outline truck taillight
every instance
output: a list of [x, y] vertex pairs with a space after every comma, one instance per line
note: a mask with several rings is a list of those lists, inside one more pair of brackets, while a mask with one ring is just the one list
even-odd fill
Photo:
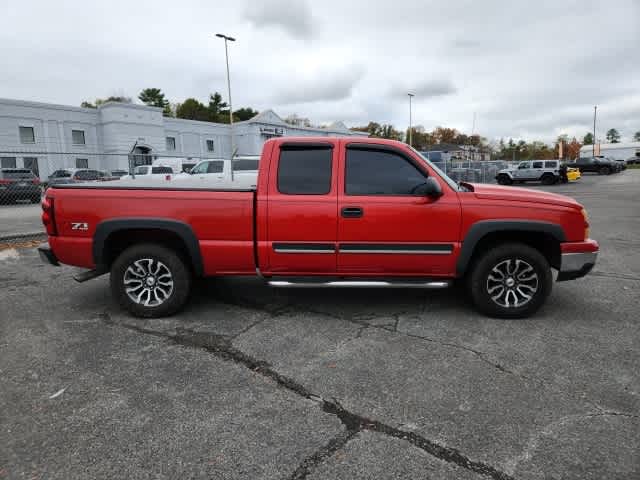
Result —
[[50, 197], [45, 197], [42, 201], [41, 205], [43, 210], [42, 217], [42, 221], [45, 227], [46, 231], [48, 235], [53, 236], [57, 235], [57, 231], [55, 223], [54, 206], [54, 199]]

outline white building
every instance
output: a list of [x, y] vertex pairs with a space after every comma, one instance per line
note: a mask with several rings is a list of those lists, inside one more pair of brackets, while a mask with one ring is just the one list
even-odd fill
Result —
[[[160, 108], [131, 104], [107, 103], [95, 109], [17, 100], [0, 99], [0, 167], [5, 168], [29, 168], [43, 179], [59, 168], [90, 168], [102, 170], [129, 169], [129, 154], [133, 153], [136, 162], [148, 162], [154, 157], [172, 156], [197, 159], [204, 158], [229, 158], [231, 151], [231, 130], [230, 125], [165, 117]], [[272, 110], [267, 110], [246, 121], [234, 123], [233, 130], [237, 155], [258, 155], [266, 139], [276, 136], [367, 136], [367, 133], [350, 131], [342, 122], [333, 123], [326, 128], [293, 126], [286, 123]]]
[[[630, 143], [611, 143], [595, 144], [595, 154], [619, 160], [627, 160], [635, 157], [636, 161], [640, 161], [640, 142], [634, 142]], [[594, 148], [593, 145], [584, 145], [580, 150], [580, 157], [592, 157]]]

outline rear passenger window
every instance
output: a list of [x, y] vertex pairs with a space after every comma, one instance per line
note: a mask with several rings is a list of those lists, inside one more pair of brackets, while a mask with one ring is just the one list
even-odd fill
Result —
[[283, 147], [280, 153], [277, 186], [280, 193], [297, 195], [321, 195], [328, 194], [331, 189], [332, 159], [332, 148]]
[[421, 186], [425, 184], [426, 176], [404, 157], [396, 153], [385, 151], [348, 148], [346, 155], [346, 177], [345, 194], [350, 195], [415, 195]]
[[556, 168], [557, 166], [556, 162], [554, 161], [546, 161], [545, 164], [545, 168]]
[[537, 168], [539, 169], [543, 168], [543, 163], [545, 162], [539, 161], [534, 161], [532, 165], [533, 165], [533, 168]]

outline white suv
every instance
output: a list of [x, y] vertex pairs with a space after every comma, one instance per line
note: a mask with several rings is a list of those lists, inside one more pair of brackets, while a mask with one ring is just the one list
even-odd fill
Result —
[[527, 181], [540, 181], [546, 185], [550, 185], [556, 183], [560, 180], [560, 169], [561, 165], [559, 160], [533, 160], [529, 161], [522, 161], [516, 166], [501, 170], [497, 173], [496, 178], [497, 182], [502, 185], [509, 185], [513, 183], [523, 183]]

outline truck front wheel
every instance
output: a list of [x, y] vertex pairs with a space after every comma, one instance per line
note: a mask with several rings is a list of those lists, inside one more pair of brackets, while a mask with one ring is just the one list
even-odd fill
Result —
[[551, 292], [552, 286], [552, 274], [548, 261], [539, 251], [527, 245], [518, 243], [506, 243], [495, 247], [482, 254], [475, 263], [468, 277], [468, 289], [473, 302], [478, 310], [491, 317], [512, 319], [528, 317], [538, 310]]
[[114, 262], [111, 269], [110, 281], [112, 293], [120, 305], [134, 316], [150, 318], [161, 317], [174, 314], [183, 307], [189, 295], [192, 280], [190, 271], [184, 261], [172, 250], [160, 245], [147, 243], [132, 246], [123, 251]]

